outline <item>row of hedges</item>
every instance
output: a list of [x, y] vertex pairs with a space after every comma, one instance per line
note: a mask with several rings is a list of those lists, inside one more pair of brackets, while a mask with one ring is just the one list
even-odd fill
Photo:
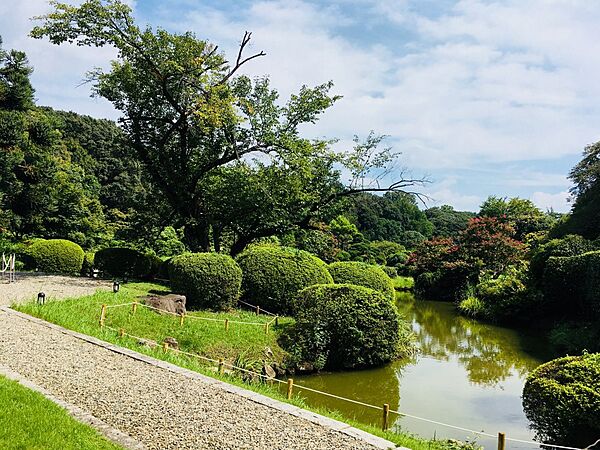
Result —
[[580, 318], [595, 318], [600, 317], [600, 251], [592, 251], [577, 256], [565, 257], [550, 257], [547, 262], [543, 277], [543, 290], [547, 305], [551, 312], [570, 315]]

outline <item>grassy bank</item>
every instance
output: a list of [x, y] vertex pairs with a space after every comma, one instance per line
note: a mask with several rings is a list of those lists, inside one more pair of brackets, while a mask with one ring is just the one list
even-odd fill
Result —
[[0, 448], [8, 450], [13, 449], [76, 450], [118, 450], [122, 448], [108, 441], [92, 428], [76, 421], [64, 410], [40, 394], [24, 387], [18, 383], [0, 376]]
[[394, 288], [397, 290], [409, 290], [414, 288], [414, 281], [413, 277], [399, 276], [392, 280], [394, 284]]
[[[82, 333], [87, 334], [148, 355], [264, 394], [348, 423], [356, 427], [389, 440], [399, 445], [418, 450], [459, 448], [453, 443], [424, 440], [402, 432], [381, 431], [378, 424], [372, 426], [354, 421], [334, 411], [310, 407], [301, 396], [301, 390], [290, 402], [285, 398], [283, 390], [278, 384], [270, 385], [259, 382], [247, 383], [234, 374], [218, 375], [214, 366], [207, 365], [199, 359], [171, 352], [165, 353], [160, 347], [151, 348], [128, 336], [120, 337], [118, 332], [106, 328], [101, 329], [98, 323], [102, 304], [113, 305], [135, 301], [150, 291], [166, 291], [165, 286], [149, 283], [131, 283], [122, 286], [119, 294], [101, 293], [76, 299], [50, 302], [42, 306], [31, 303], [13, 306], [18, 310]], [[225, 331], [223, 322], [195, 320], [188, 317], [182, 327], [177, 317], [162, 315], [138, 306], [136, 314], [132, 314], [130, 306], [107, 309], [105, 324], [116, 329], [124, 328], [127, 333], [160, 342], [167, 336], [175, 337], [183, 351], [195, 353], [215, 359], [223, 358], [240, 366], [256, 369], [259, 361], [265, 358], [265, 348], [269, 347], [273, 353], [273, 360], [282, 361], [286, 353], [276, 342], [282, 329], [294, 319], [280, 317], [279, 326], [272, 326], [270, 334], [265, 334], [263, 325], [246, 325], [230, 323], [229, 330]], [[266, 316], [256, 316], [253, 312], [238, 311], [223, 313], [203, 311], [188, 314], [192, 316], [214, 319], [265, 323], [272, 318]]]

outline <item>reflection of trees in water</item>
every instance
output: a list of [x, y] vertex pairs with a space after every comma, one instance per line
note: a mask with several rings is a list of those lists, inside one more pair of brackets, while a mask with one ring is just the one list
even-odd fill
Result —
[[[334, 374], [325, 373], [303, 377], [295, 377], [298, 384], [331, 393], [339, 396], [356, 400], [373, 405], [380, 406], [386, 403], [390, 404], [391, 409], [397, 409], [399, 405], [399, 389], [398, 368], [394, 363], [379, 368], [366, 370], [357, 370], [349, 372], [338, 372]], [[300, 395], [308, 399], [311, 405], [320, 405], [341, 412], [344, 416], [354, 418], [363, 422], [380, 424], [381, 418], [381, 412], [373, 409], [364, 407], [299, 389]]]
[[399, 300], [399, 310], [412, 324], [422, 354], [444, 360], [456, 357], [465, 368], [472, 383], [494, 385], [508, 378], [514, 369], [522, 377], [543, 361], [526, 352], [523, 348], [522, 338], [517, 331], [485, 324], [457, 315], [452, 304], [415, 300], [413, 296], [404, 295]]

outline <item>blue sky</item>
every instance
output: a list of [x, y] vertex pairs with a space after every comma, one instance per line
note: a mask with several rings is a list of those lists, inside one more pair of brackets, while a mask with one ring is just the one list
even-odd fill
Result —
[[[313, 85], [334, 80], [335, 92], [344, 96], [316, 126], [306, 129], [307, 136], [340, 138], [339, 147], [349, 146], [353, 135], [366, 136], [370, 130], [389, 135], [388, 144], [402, 153], [400, 165], [409, 168], [415, 176], [428, 175], [434, 181], [423, 190], [433, 198], [429, 205], [450, 204], [459, 209], [475, 210], [488, 195], [519, 196], [533, 200], [538, 206], [566, 212], [569, 182], [566, 176], [587, 144], [600, 140], [600, 82], [600, 2], [569, 0], [521, 0], [517, 1], [461, 0], [341, 0], [326, 2], [305, 0], [219, 1], [177, 0], [130, 0], [138, 20], [176, 32], [191, 30], [201, 38], [217, 43], [226, 54], [233, 55], [244, 30], [253, 31], [253, 50], [264, 50], [268, 55], [245, 68], [249, 75], [269, 75], [284, 99], [304, 84]], [[26, 50], [35, 69], [33, 77], [38, 103], [101, 117], [119, 117], [106, 101], [89, 98], [89, 86], [78, 86], [87, 69], [106, 66], [115, 53], [111, 48], [94, 49], [52, 45], [26, 37], [31, 25], [29, 18], [49, 10], [44, 0], [3, 0], [0, 5], [0, 27], [5, 47]]]

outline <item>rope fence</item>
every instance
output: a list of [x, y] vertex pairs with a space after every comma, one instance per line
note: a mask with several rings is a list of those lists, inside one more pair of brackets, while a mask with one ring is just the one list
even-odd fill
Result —
[[100, 318], [100, 325], [103, 326], [106, 319], [106, 313], [108, 309], [128, 306], [132, 306], [132, 313], [135, 314], [138, 307], [141, 307], [177, 317], [181, 320], [179, 324], [183, 326], [186, 319], [206, 321], [223, 323], [226, 330], [228, 330], [230, 324], [234, 324], [258, 326], [264, 327], [265, 333], [269, 333], [270, 326], [273, 324], [278, 325], [278, 321], [279, 317], [275, 315], [272, 319], [267, 322], [259, 322], [239, 321], [228, 319], [223, 319], [204, 317], [185, 314], [178, 314], [138, 302], [129, 302], [112, 305], [102, 304]]
[[[486, 437], [497, 439], [498, 443], [498, 450], [505, 450], [505, 441], [565, 450], [590, 450], [600, 443], [600, 439], [584, 448], [542, 443], [528, 440], [507, 437], [504, 433], [493, 434], [454, 425], [430, 419], [391, 409], [388, 403], [379, 406], [373, 405], [294, 383], [294, 380], [290, 378], [285, 381], [251, 370], [236, 366], [221, 359], [216, 359], [185, 351], [169, 346], [168, 342], [163, 342], [162, 346], [165, 353], [170, 352], [183, 355], [206, 362], [216, 364], [216, 370], [220, 375], [224, 375], [224, 368], [249, 374], [263, 380], [287, 385], [286, 398], [292, 400], [294, 388], [310, 392], [383, 412], [382, 413], [382, 430], [386, 431], [389, 427], [389, 415], [394, 414], [400, 417], [406, 417], [425, 422]], [[158, 346], [157, 342], [152, 340], [127, 333], [123, 328], [115, 328], [105, 324], [106, 314], [106, 309], [127, 306], [132, 306], [133, 314], [138, 305], [155, 310], [159, 309], [137, 302], [132, 302], [114, 305], [102, 305], [100, 317], [100, 327], [117, 333], [119, 337], [129, 337], [148, 344]], [[271, 321], [266, 323], [233, 321], [225, 319], [225, 323], [233, 323], [255, 325], [264, 325], [268, 333], [268, 325], [275, 322], [278, 317], [276, 314]], [[206, 318], [195, 316], [185, 316], [201, 320], [222, 321], [221, 319]], [[165, 311], [158, 310], [182, 318], [184, 316]]]

